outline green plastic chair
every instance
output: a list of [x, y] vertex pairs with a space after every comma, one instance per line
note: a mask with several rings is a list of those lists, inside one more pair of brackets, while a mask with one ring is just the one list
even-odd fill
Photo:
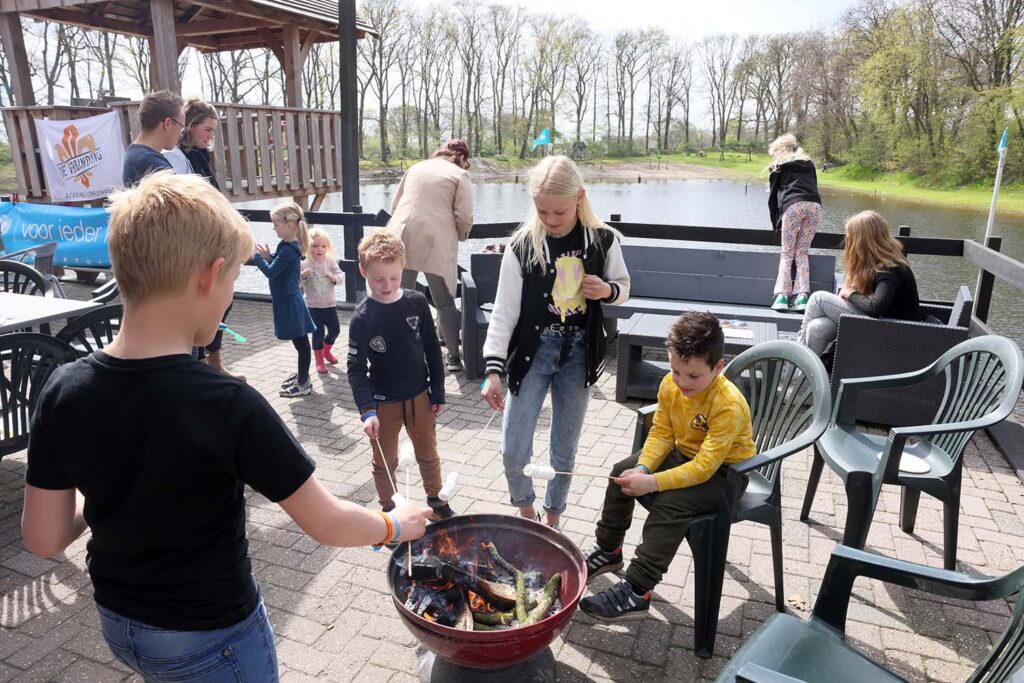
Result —
[[[695, 608], [694, 647], [698, 657], [712, 657], [716, 635], [731, 524], [743, 521], [752, 521], [770, 526], [774, 574], [776, 609], [784, 610], [781, 498], [781, 459], [810, 447], [821, 435], [829, 423], [831, 393], [827, 373], [819, 358], [807, 348], [795, 342], [782, 340], [762, 343], [738, 355], [724, 370], [724, 375], [742, 391], [749, 404], [757, 455], [740, 463], [725, 466], [727, 481], [726, 494], [719, 511], [693, 517], [687, 539], [694, 559]], [[656, 404], [639, 409], [634, 440], [634, 452], [640, 450], [652, 425]], [[638, 502], [646, 507], [650, 504], [650, 497], [639, 497]]]
[[[1020, 592], [1024, 584], [1024, 566], [1002, 577], [993, 578], [928, 567], [839, 545], [834, 549], [811, 615], [806, 621], [786, 613], [773, 615], [742, 645], [717, 678], [717, 683], [784, 683], [822, 681], [833, 683], [856, 683], [906, 680], [863, 655], [845, 640], [844, 631], [852, 588], [856, 577], [867, 577], [948, 598], [977, 601], [1002, 600]], [[1024, 660], [1024, 600], [1018, 598], [1008, 626], [988, 656], [968, 679], [966, 683], [1000, 683], [1017, 680]]]
[[[806, 522], [825, 462], [844, 481], [849, 505], [842, 544], [863, 549], [883, 483], [901, 485], [900, 527], [907, 533], [913, 533], [921, 491], [944, 502], [944, 568], [955, 569], [964, 447], [976, 431], [1002, 422], [1014, 410], [1021, 387], [1024, 359], [1017, 345], [1004, 337], [989, 335], [966, 340], [950, 349], [927, 367], [919, 371], [879, 377], [843, 379], [836, 400], [835, 413], [829, 428], [817, 443], [800, 519]], [[887, 435], [872, 435], [857, 431], [854, 418], [858, 391], [869, 389], [880, 389], [913, 385], [940, 376], [945, 377], [945, 390], [935, 417], [930, 425], [892, 428]], [[910, 438], [918, 438], [917, 443], [907, 444]]]

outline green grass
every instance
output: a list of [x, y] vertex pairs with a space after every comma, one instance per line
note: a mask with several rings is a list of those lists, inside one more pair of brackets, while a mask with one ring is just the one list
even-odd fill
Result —
[[17, 183], [13, 165], [11, 161], [0, 162], [0, 194], [5, 194], [12, 193], [17, 191]]

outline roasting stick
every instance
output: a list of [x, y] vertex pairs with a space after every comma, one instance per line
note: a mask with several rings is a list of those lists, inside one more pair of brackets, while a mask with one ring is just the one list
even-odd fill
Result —
[[[394, 492], [392, 500], [396, 507], [405, 503], [409, 494], [408, 471], [408, 466], [406, 469], [406, 497], [403, 497], [398, 491], [394, 475], [391, 472], [379, 441], [378, 437], [372, 437], [373, 442], [375, 442], [381, 455], [381, 458], [384, 463], [384, 468], [388, 476]], [[407, 570], [410, 577], [412, 572], [412, 560], [411, 541], [407, 541]]]
[[[415, 448], [410, 442], [406, 442], [400, 449], [400, 456], [398, 462], [398, 467], [401, 468], [404, 464], [406, 477], [405, 483], [406, 485], [406, 498], [408, 499], [410, 495], [410, 474], [409, 469], [412, 463], [415, 459]], [[407, 541], [407, 573], [411, 578], [412, 572], [412, 556], [411, 541]]]
[[560, 474], [564, 475], [597, 478], [615, 479], [616, 477], [609, 475], [604, 475], [563, 471], [555, 471], [552, 467], [543, 465], [528, 464], [523, 469], [523, 474], [528, 477], [536, 478], [546, 480], [553, 480], [556, 475]]
[[[457, 487], [460, 472], [466, 461], [463, 461], [459, 466], [455, 472], [449, 474], [446, 478], [441, 490], [438, 495], [439, 499], [445, 502], [449, 501], [454, 494]], [[482, 429], [477, 432], [477, 437], [488, 429], [500, 411], [494, 410], [490, 418]]]

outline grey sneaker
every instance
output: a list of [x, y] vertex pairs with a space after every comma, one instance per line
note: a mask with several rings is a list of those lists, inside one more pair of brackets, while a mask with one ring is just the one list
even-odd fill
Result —
[[463, 369], [461, 358], [458, 354], [447, 354], [445, 367], [447, 372], [457, 372]]
[[295, 397], [307, 395], [311, 393], [312, 385], [310, 381], [308, 381], [304, 384], [294, 383], [280, 390], [279, 395], [285, 397]]
[[288, 376], [285, 379], [280, 385], [282, 389], [286, 388], [295, 384], [297, 379], [297, 373], [293, 373]]
[[637, 595], [628, 581], [623, 580], [614, 586], [593, 596], [581, 600], [579, 604], [581, 611], [597, 619], [607, 622], [642, 620], [648, 616], [651, 597], [651, 591], [647, 591], [642, 595]]
[[587, 572], [586, 582], [590, 582], [595, 577], [605, 573], [615, 572], [621, 569], [624, 565], [621, 546], [610, 552], [605, 550], [595, 542], [587, 553], [585, 557]]

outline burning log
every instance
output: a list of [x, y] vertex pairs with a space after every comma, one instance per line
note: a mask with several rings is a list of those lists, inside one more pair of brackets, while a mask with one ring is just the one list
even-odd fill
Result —
[[520, 626], [526, 626], [531, 625], [544, 618], [550, 610], [552, 606], [559, 587], [561, 576], [560, 574], [554, 574], [545, 586], [537, 605], [534, 609], [530, 611], [525, 620], [520, 620]]
[[462, 609], [454, 625], [455, 629], [471, 631], [474, 630], [474, 616], [469, 603], [464, 597], [461, 602], [462, 604]]
[[481, 544], [483, 549], [487, 551], [494, 563], [505, 571], [511, 576], [515, 576], [521, 572], [518, 569], [506, 561], [499, 553], [493, 542], [486, 542]]
[[416, 581], [435, 581], [448, 579], [477, 591], [492, 601], [510, 605], [516, 603], [516, 595], [513, 587], [494, 581], [490, 581], [463, 570], [435, 556], [414, 558], [411, 578]]

